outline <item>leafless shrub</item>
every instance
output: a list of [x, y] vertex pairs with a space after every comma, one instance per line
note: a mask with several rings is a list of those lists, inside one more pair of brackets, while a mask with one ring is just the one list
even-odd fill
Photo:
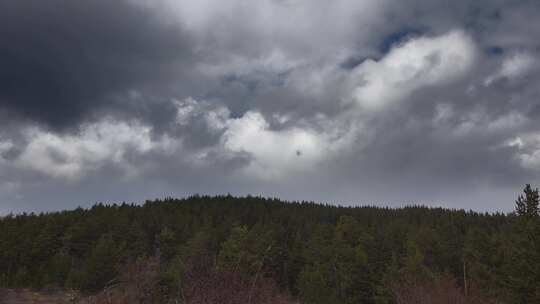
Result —
[[274, 281], [268, 278], [259, 278], [247, 277], [233, 271], [221, 271], [209, 266], [205, 266], [200, 263], [188, 264], [182, 282], [180, 296], [163, 295], [160, 289], [159, 259], [153, 257], [138, 260], [125, 266], [117, 282], [98, 294], [79, 301], [78, 304], [143, 304], [150, 303], [199, 304], [288, 304], [292, 303], [289, 298], [281, 293]]
[[482, 295], [477, 289], [473, 288], [469, 290], [466, 296], [463, 291], [458, 285], [456, 280], [448, 275], [443, 277], [432, 281], [419, 281], [412, 279], [405, 279], [395, 283], [391, 287], [395, 300], [397, 304], [495, 304], [497, 302]]
[[229, 271], [217, 271], [212, 270], [202, 273], [190, 273], [187, 278], [187, 283], [184, 289], [186, 304], [214, 304], [218, 303], [223, 304], [282, 304], [292, 303], [287, 297], [280, 293], [279, 289], [272, 280], [263, 278], [256, 281], [252, 278], [247, 278], [237, 273]]
[[96, 295], [80, 300], [79, 304], [131, 304], [138, 303], [142, 304], [151, 303], [155, 303], [156, 294], [159, 280], [159, 260], [154, 256], [149, 258], [140, 258], [133, 262], [126, 264], [121, 271], [118, 279], [113, 281], [108, 287]]

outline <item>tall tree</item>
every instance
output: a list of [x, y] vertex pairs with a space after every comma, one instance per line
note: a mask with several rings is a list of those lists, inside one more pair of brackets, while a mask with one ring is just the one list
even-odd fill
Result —
[[540, 199], [539, 192], [538, 188], [532, 189], [531, 185], [527, 184], [523, 191], [524, 193], [520, 195], [516, 201], [516, 213], [520, 216], [522, 216], [530, 218], [539, 216], [539, 205]]

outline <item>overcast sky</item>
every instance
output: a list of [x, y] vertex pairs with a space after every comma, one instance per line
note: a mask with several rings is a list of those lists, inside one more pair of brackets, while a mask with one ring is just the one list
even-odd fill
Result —
[[499, 0], [258, 0], [84, 0], [8, 0], [0, 2], [0, 213], [52, 210], [85, 206], [98, 202], [140, 202], [149, 198], [203, 194], [263, 195], [291, 200], [313, 200], [347, 205], [360, 204], [400, 206], [412, 203], [479, 210], [509, 211], [525, 183], [540, 184], [540, 5], [539, 1]]

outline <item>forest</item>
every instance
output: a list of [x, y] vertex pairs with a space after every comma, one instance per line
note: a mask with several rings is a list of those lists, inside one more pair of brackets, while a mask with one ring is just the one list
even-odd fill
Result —
[[485, 213], [418, 206], [400, 208], [362, 207], [347, 207], [304, 202], [289, 202], [263, 197], [197, 196], [181, 199], [169, 198], [147, 201], [143, 204], [99, 203], [90, 208], [48, 213], [8, 215], [0, 218], [0, 288], [56, 289], [75, 292], [80, 297], [91, 297], [95, 303], [106, 297], [110, 303], [243, 303], [311, 303], [315, 304], [360, 303], [540, 303], [540, 227], [538, 190], [527, 185], [515, 202], [509, 202], [516, 210], [511, 213]]

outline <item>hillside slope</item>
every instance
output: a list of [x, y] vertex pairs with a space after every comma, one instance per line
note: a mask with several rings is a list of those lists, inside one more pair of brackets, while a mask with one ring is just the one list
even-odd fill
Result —
[[181, 299], [189, 303], [212, 303], [196, 297], [202, 293], [220, 298], [231, 297], [230, 303], [277, 303], [292, 297], [306, 303], [400, 303], [400, 297], [419, 297], [418, 293], [434, 298], [452, 294], [463, 298], [464, 303], [489, 303], [488, 298], [504, 300], [510, 303], [535, 300], [539, 293], [534, 281], [540, 277], [536, 261], [540, 261], [537, 217], [496, 214], [489, 214], [413, 206], [401, 209], [366, 207], [348, 208], [304, 202], [291, 202], [253, 197], [236, 198], [231, 196], [196, 196], [188, 198], [148, 201], [142, 205], [120, 204], [97, 204], [91, 208], [41, 214], [27, 214], [3, 217], [0, 221], [0, 286], [11, 288], [32, 288], [55, 287], [76, 289], [89, 295], [107, 289], [117, 290], [158, 303]]

